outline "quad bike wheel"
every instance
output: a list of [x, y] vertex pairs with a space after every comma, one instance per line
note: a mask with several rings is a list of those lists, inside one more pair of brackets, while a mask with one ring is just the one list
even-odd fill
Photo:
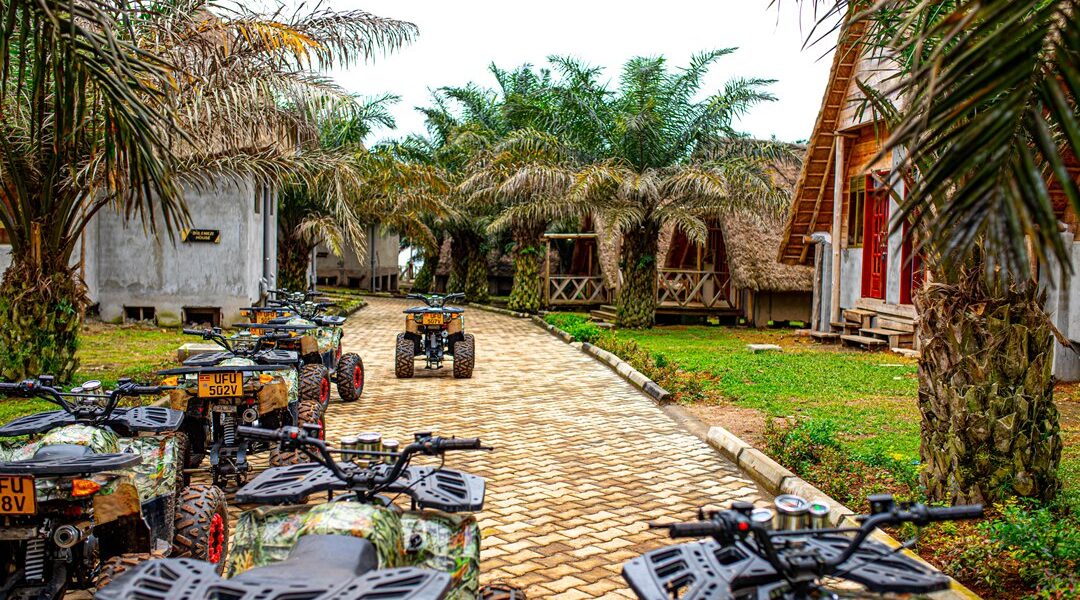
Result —
[[[306, 424], [317, 423], [320, 427], [320, 438], [325, 440], [325, 409], [316, 402], [303, 401], [298, 408], [297, 427]], [[299, 464], [311, 461], [302, 451], [282, 451], [276, 447], [270, 450], [268, 458], [269, 467], [276, 467]]]
[[184, 489], [180, 495], [175, 518], [174, 557], [183, 558], [193, 558], [214, 564], [217, 573], [222, 574], [224, 567], [224, 561], [228, 548], [228, 518], [225, 493], [217, 487], [206, 485], [192, 485]]
[[364, 366], [361, 357], [353, 352], [341, 356], [336, 369], [336, 382], [338, 394], [344, 402], [354, 402], [361, 397], [365, 381]]
[[137, 566], [141, 563], [159, 557], [148, 553], [130, 553], [111, 557], [104, 562], [95, 577], [93, 585], [95, 590], [99, 590], [113, 582], [118, 577], [127, 571]]
[[398, 333], [397, 338], [395, 352], [395, 374], [397, 378], [412, 378], [414, 374], [415, 343], [403, 333]]
[[299, 392], [299, 398], [302, 403], [309, 400], [317, 402], [324, 407], [330, 402], [330, 378], [328, 369], [323, 364], [309, 364], [303, 366], [300, 371]]
[[472, 377], [475, 361], [475, 337], [471, 334], [465, 334], [463, 339], [454, 343], [453, 348], [453, 373], [454, 377], [459, 379]]

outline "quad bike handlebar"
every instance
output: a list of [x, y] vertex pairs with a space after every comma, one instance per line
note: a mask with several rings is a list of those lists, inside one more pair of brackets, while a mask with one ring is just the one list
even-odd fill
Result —
[[[930, 507], [919, 503], [896, 503], [890, 494], [870, 496], [871, 514], [859, 517], [859, 528], [773, 530], [768, 522], [755, 518], [755, 506], [737, 501], [729, 510], [700, 513], [697, 521], [666, 524], [649, 523], [650, 528], [666, 528], [672, 538], [708, 538], [712, 540], [657, 551], [630, 561], [624, 566], [624, 576], [640, 599], [661, 600], [676, 594], [689, 600], [707, 595], [704, 590], [726, 585], [728, 594], [708, 592], [710, 598], [732, 598], [749, 588], [763, 592], [763, 597], [799, 600], [812, 597], [824, 578], [847, 579], [864, 585], [873, 592], [926, 593], [949, 586], [947, 577], [899, 553], [906, 545], [894, 550], [867, 538], [880, 526], [908, 523], [921, 527], [933, 522], [975, 519], [983, 516], [983, 506]], [[668, 564], [675, 558], [658, 556], [666, 550], [677, 552], [682, 562], [677, 569]], [[713, 555], [718, 560], [725, 555], [724, 569], [715, 569], [711, 562]]]
[[252, 344], [247, 344], [243, 347], [230, 341], [224, 334], [220, 328], [214, 328], [202, 330], [185, 328], [182, 332], [187, 335], [200, 336], [204, 339], [215, 343], [231, 354], [250, 358], [265, 350], [273, 349], [278, 341], [285, 340], [291, 337], [288, 333], [267, 333], [251, 338]]
[[[70, 391], [65, 392], [62, 387], [55, 387], [55, 377], [43, 375], [35, 379], [29, 379], [16, 383], [0, 383], [0, 395], [5, 395], [24, 398], [40, 398], [58, 405], [67, 413], [75, 417], [78, 422], [97, 423], [107, 421], [118, 405], [121, 398], [154, 395], [160, 394], [175, 388], [171, 386], [146, 386], [137, 384], [126, 378], [119, 379], [116, 389], [106, 393], [94, 393], [98, 388], [96, 387], [88, 392], [77, 386]], [[97, 404], [94, 400], [105, 400], [104, 406]]]
[[406, 299], [414, 299], [423, 301], [428, 306], [434, 308], [440, 308], [451, 302], [464, 301], [467, 296], [463, 293], [455, 293], [443, 295], [437, 294], [423, 295], [425, 294], [410, 294], [406, 295]]
[[[384, 453], [335, 449], [318, 437], [320, 428], [317, 424], [303, 427], [284, 427], [274, 430], [245, 426], [237, 427], [238, 436], [279, 443], [283, 451], [301, 451], [313, 461], [326, 468], [338, 479], [346, 483], [350, 489], [355, 487], [373, 491], [372, 496], [380, 489], [393, 483], [401, 477], [413, 457], [417, 455], [438, 456], [451, 451], [493, 450], [484, 446], [479, 438], [446, 438], [433, 435], [429, 432], [415, 433], [413, 442], [396, 453]], [[367, 455], [376, 454], [393, 458], [393, 463], [387, 468], [344, 468], [333, 457], [334, 453], [342, 454]]]

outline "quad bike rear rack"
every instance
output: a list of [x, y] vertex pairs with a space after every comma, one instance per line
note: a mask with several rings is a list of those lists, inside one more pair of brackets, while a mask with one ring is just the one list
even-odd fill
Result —
[[[139, 433], [161, 433], [178, 429], [184, 418], [184, 414], [162, 407], [147, 406], [132, 408], [115, 408], [106, 420], [98, 425], [105, 425], [124, 435]], [[0, 437], [12, 437], [39, 434], [61, 427], [77, 424], [81, 422], [70, 413], [61, 410], [38, 413], [20, 418], [0, 427]]]
[[90, 454], [74, 457], [70, 456], [51, 458], [34, 458], [21, 461], [5, 462], [0, 463], [0, 475], [32, 475], [44, 477], [52, 477], [89, 474], [110, 471], [126, 469], [140, 464], [142, 460], [141, 456], [131, 453], [120, 453], [116, 454]]

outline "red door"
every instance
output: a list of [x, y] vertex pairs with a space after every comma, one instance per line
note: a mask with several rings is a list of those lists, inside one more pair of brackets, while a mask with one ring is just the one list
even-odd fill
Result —
[[863, 258], [863, 297], [885, 300], [885, 294], [888, 245], [889, 196], [886, 190], [867, 175], [866, 187]]

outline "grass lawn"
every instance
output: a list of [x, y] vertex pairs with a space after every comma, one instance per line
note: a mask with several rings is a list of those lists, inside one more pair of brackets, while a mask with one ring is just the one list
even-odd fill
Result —
[[[915, 401], [917, 386], [915, 362], [892, 353], [866, 353], [815, 344], [789, 330], [753, 330], [738, 328], [695, 326], [672, 326], [643, 331], [618, 331], [617, 336], [632, 339], [651, 352], [659, 353], [683, 369], [704, 375], [706, 388], [734, 406], [760, 411], [766, 417], [795, 417], [829, 421], [838, 429], [844, 442], [855, 454], [883, 455], [897, 461], [910, 462], [918, 458], [919, 415]], [[752, 353], [745, 348], [750, 343], [775, 344], [784, 348], [783, 352]]]

